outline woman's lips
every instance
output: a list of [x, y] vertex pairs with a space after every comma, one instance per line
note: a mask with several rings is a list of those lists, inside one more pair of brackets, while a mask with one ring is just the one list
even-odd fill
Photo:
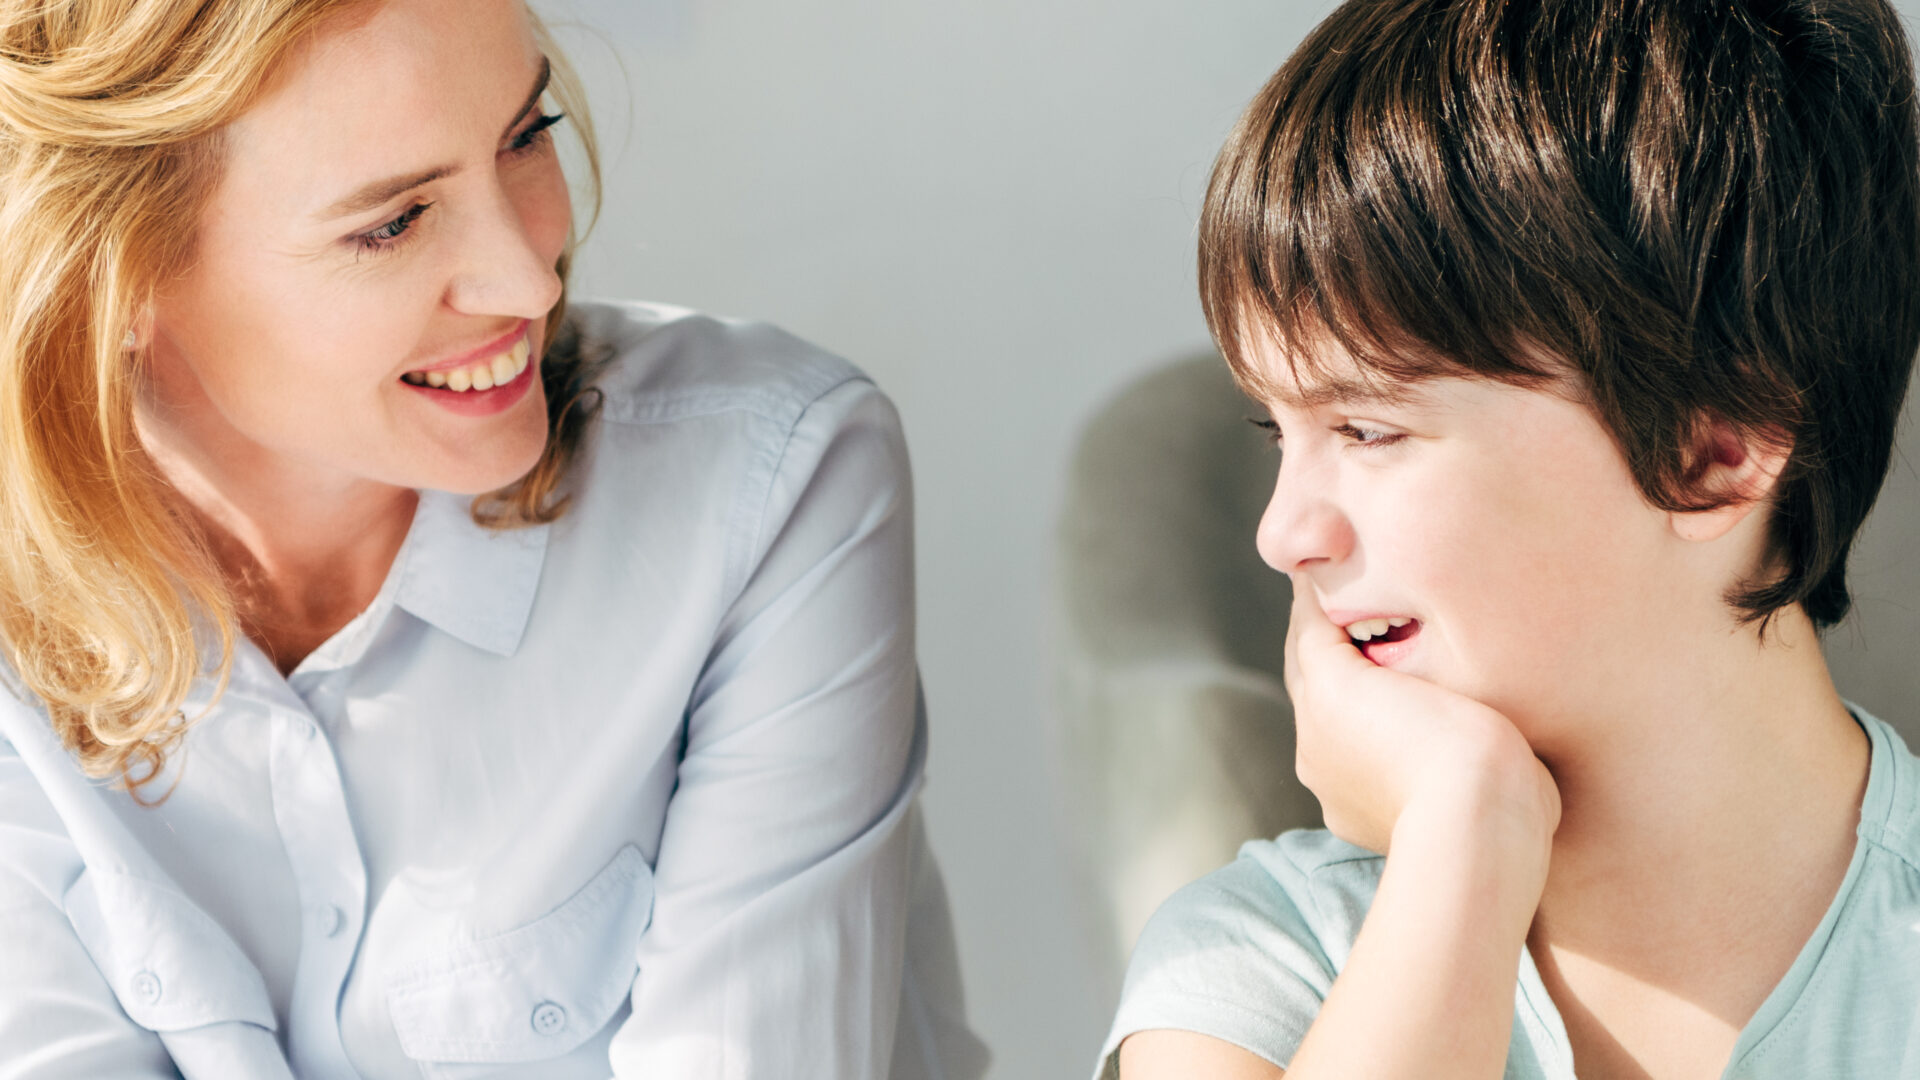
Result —
[[399, 384], [406, 390], [423, 396], [433, 403], [461, 416], [487, 416], [504, 412], [525, 397], [538, 375], [540, 364], [536, 359], [528, 359], [508, 381], [485, 390], [474, 389], [456, 390], [400, 380]]
[[489, 362], [496, 356], [509, 350], [519, 341], [530, 340], [529, 332], [534, 322], [529, 319], [522, 319], [516, 327], [490, 342], [463, 353], [441, 359], [410, 371], [406, 374], [440, 372], [447, 372], [460, 367]]

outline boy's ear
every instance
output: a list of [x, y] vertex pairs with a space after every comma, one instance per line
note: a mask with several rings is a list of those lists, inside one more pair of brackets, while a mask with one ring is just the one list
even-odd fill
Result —
[[1747, 436], [1718, 419], [1703, 424], [1690, 456], [1688, 477], [1692, 491], [1706, 499], [1723, 503], [1715, 509], [1668, 513], [1673, 531], [1684, 540], [1709, 541], [1725, 535], [1754, 511], [1767, 506], [1791, 454], [1792, 446], [1786, 439]]

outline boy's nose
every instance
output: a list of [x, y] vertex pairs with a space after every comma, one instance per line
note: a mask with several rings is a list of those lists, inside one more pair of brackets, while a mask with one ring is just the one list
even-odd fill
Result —
[[1320, 494], [1306, 490], [1283, 469], [1258, 526], [1255, 544], [1263, 560], [1275, 570], [1288, 574], [1320, 564], [1341, 562], [1352, 552], [1354, 538], [1351, 523], [1337, 506]]

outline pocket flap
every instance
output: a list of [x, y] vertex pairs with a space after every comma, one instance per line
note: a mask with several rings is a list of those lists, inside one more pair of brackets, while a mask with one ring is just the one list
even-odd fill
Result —
[[79, 938], [110, 984], [126, 1013], [139, 1025], [158, 1032], [180, 1031], [218, 1022], [245, 1021], [273, 1031], [277, 1025], [263, 977], [252, 962], [219, 924], [171, 885], [115, 872], [87, 869], [64, 896], [64, 908]]
[[637, 967], [636, 947], [651, 918], [653, 891], [652, 871], [635, 845], [628, 844], [586, 885], [554, 910], [516, 929], [456, 946], [395, 974], [386, 985], [389, 1012], [404, 1054], [417, 1061], [508, 1063], [535, 1061], [567, 1053], [587, 1041], [607, 1023], [629, 994]]

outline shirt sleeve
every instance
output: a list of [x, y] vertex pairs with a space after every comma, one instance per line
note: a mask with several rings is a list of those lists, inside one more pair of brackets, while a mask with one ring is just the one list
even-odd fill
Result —
[[744, 520], [754, 556], [689, 703], [684, 753], [657, 855], [654, 918], [640, 945], [631, 1016], [613, 1040], [610, 1054], [616, 1078], [884, 1078], [900, 1005], [911, 866], [910, 813], [926, 748], [914, 649], [911, 491], [899, 422], [890, 404], [868, 381], [852, 379], [813, 401], [773, 449], [771, 471]]
[[1263, 847], [1270, 856], [1279, 852], [1273, 843], [1249, 844], [1237, 861], [1180, 889], [1159, 908], [1144, 928], [1130, 959], [1118, 1012], [1101, 1052], [1094, 1080], [1117, 1078], [1117, 1052], [1123, 1039], [1141, 1030], [1170, 1029], [1199, 1033], [1229, 1042], [1284, 1068], [1298, 1049], [1338, 973], [1322, 938], [1326, 928], [1312, 901], [1308, 875], [1286, 859], [1252, 857], [1247, 851]]
[[77, 936], [62, 904], [65, 890], [81, 873], [81, 860], [52, 806], [12, 746], [0, 739], [0, 1049], [0, 1080], [91, 1080], [102, 1077], [148, 1080], [179, 1077], [158, 1036], [130, 1020]]

